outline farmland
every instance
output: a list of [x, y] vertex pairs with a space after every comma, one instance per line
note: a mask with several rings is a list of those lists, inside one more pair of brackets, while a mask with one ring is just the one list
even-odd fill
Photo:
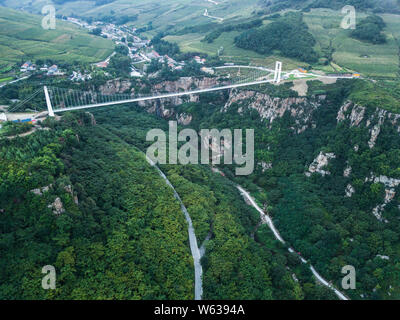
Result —
[[0, 68], [7, 70], [8, 66], [19, 63], [23, 60], [34, 60], [40, 57], [41, 60], [49, 59], [60, 62], [72, 62], [77, 61], [87, 63], [99, 61], [108, 56], [113, 50], [114, 44], [110, 41], [99, 37], [93, 36], [69, 23], [57, 20], [56, 30], [44, 30], [41, 26], [42, 17], [7, 9], [2, 7], [0, 13]]
[[[399, 51], [398, 44], [393, 35], [393, 30], [399, 30], [398, 25], [399, 16], [391, 15], [383, 15], [387, 26], [385, 33], [388, 40], [386, 44], [376, 45], [359, 41], [350, 37], [351, 30], [345, 30], [340, 27], [340, 23], [343, 17], [338, 11], [323, 9], [315, 9], [310, 12], [305, 14], [304, 19], [317, 42], [316, 48], [321, 54], [324, 49], [333, 49], [333, 64], [324, 71], [341, 71], [340, 67], [360, 72], [367, 76], [376, 77], [397, 77], [399, 63], [398, 52]], [[365, 17], [365, 14], [359, 14], [358, 19]]]

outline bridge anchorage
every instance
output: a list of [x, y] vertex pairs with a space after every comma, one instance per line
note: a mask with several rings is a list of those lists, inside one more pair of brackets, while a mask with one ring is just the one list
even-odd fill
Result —
[[[143, 101], [167, 98], [190, 95], [236, 88], [268, 83], [275, 83], [279, 84], [281, 80], [282, 68], [282, 63], [277, 61], [275, 70], [268, 69], [263, 67], [240, 66], [240, 72], [233, 76], [230, 75], [222, 80], [220, 84], [215, 85], [208, 88], [196, 89], [182, 92], [141, 95], [134, 96], [130, 94], [121, 94], [107, 95], [97, 92], [88, 91], [86, 92], [73, 89], [50, 87], [44, 86], [45, 97], [49, 116], [54, 118], [55, 114], [68, 111], [108, 106], [118, 105]], [[215, 67], [215, 71], [224, 69], [228, 70], [236, 66]], [[274, 79], [270, 78], [274, 71]]]

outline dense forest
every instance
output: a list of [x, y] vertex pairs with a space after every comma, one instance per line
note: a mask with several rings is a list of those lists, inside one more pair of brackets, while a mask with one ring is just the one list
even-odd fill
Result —
[[359, 22], [356, 29], [352, 31], [351, 36], [360, 40], [367, 41], [374, 44], [382, 44], [386, 42], [386, 35], [382, 32], [386, 25], [382, 18], [378, 16], [374, 15], [375, 16], [369, 16]]
[[313, 48], [316, 42], [313, 36], [308, 31], [308, 27], [303, 21], [303, 15], [299, 12], [292, 12], [286, 14], [273, 22], [264, 27], [252, 29], [241, 34], [235, 39], [235, 45], [241, 48], [251, 50], [263, 54], [272, 54], [275, 50], [279, 50], [281, 54], [287, 57], [295, 58], [312, 64], [318, 60], [318, 55]]
[[[28, 137], [0, 141], [0, 213], [2, 217], [0, 221], [0, 295], [1, 299], [193, 299], [193, 270], [188, 241], [186, 222], [171, 191], [155, 170], [148, 165], [142, 153], [101, 127], [93, 125], [90, 117], [83, 113], [79, 115], [65, 115], [60, 123], [49, 122], [50, 131], [41, 130]], [[49, 292], [41, 289], [42, 269], [46, 265], [55, 265], [57, 272], [57, 290]]]

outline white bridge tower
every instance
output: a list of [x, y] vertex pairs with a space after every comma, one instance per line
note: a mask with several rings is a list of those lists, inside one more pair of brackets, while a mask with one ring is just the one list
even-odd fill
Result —
[[48, 114], [50, 117], [54, 117], [55, 116], [52, 106], [51, 102], [50, 97], [47, 86], [44, 86], [44, 90], [46, 102], [48, 110]]
[[281, 80], [282, 66], [282, 62], [278, 61], [276, 61], [276, 64], [274, 76], [274, 82], [278, 84], [279, 84]]

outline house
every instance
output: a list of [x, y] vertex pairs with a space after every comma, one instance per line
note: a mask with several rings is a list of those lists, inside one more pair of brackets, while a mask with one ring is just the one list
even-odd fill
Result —
[[196, 56], [195, 55], [194, 60], [199, 64], [203, 64], [207, 61], [206, 60], [201, 58], [202, 57]]
[[107, 68], [109, 64], [109, 62], [107, 61], [102, 61], [104, 62], [100, 62], [96, 64], [97, 67], [102, 68]]
[[59, 70], [57, 65], [52, 65], [48, 70], [47, 75], [50, 76], [61, 76], [65, 74]]
[[142, 77], [142, 75], [139, 71], [132, 67], [131, 70], [131, 77]]
[[28, 71], [35, 71], [36, 70], [36, 66], [37, 65], [33, 64], [28, 67]]
[[21, 66], [20, 71], [23, 72], [27, 72], [29, 69], [30, 67], [31, 69], [32, 65], [31, 61], [28, 61], [26, 62]]
[[159, 59], [161, 56], [158, 54], [159, 53], [153, 50], [151, 53], [147, 54], [147, 57], [150, 59]]
[[168, 63], [174, 64], [174, 65], [178, 63], [173, 59], [167, 55], [165, 55], [166, 60], [167, 58]]
[[141, 53], [139, 53], [140, 57], [142, 57], [145, 61], [150, 62], [151, 62], [151, 59], [149, 58], [145, 55]]
[[54, 75], [57, 71], [58, 73], [58, 67], [57, 65], [53, 65], [49, 68], [48, 69], [48, 75]]
[[212, 75], [215, 73], [214, 69], [205, 67], [203, 67], [202, 66], [201, 71]]

